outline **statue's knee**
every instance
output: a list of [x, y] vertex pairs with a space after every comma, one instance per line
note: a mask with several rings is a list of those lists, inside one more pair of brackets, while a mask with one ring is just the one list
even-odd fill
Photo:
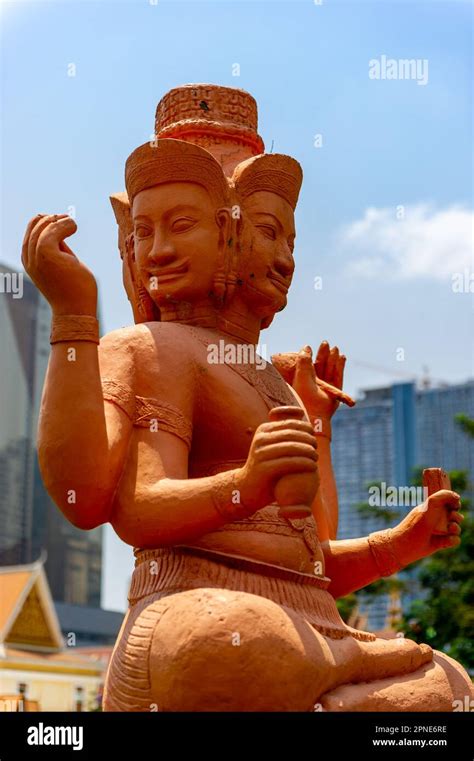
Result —
[[435, 650], [433, 654], [433, 661], [443, 672], [442, 680], [444, 680], [450, 685], [447, 691], [451, 700], [453, 711], [466, 710], [465, 705], [471, 706], [471, 700], [474, 707], [474, 690], [472, 682], [468, 674], [461, 664], [446, 654]]
[[159, 619], [153, 634], [150, 653], [150, 676], [153, 694], [160, 710], [311, 710], [314, 690], [314, 670], [308, 660], [308, 640], [316, 636], [305, 622], [269, 600], [246, 593], [213, 589], [190, 590], [165, 599], [169, 606]]

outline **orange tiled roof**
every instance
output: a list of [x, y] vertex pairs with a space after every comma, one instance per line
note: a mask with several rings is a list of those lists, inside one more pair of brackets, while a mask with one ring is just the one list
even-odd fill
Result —
[[15, 570], [0, 572], [0, 633], [8, 621], [22, 592], [25, 588], [32, 575], [33, 571], [24, 569], [15, 571]]

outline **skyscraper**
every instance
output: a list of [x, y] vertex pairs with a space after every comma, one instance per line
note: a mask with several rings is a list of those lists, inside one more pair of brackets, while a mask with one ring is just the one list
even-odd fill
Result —
[[[384, 520], [376, 515], [365, 516], [356, 508], [359, 504], [368, 502], [370, 484], [385, 483], [388, 488], [410, 486], [414, 467], [442, 467], [446, 470], [466, 470], [474, 481], [474, 444], [456, 424], [455, 415], [462, 412], [474, 419], [474, 380], [465, 383], [432, 389], [416, 389], [414, 383], [404, 383], [366, 391], [354, 409], [340, 408], [334, 417], [332, 452], [339, 497], [339, 528], [338, 537], [342, 539], [363, 536], [386, 527]], [[380, 596], [367, 608], [369, 628], [383, 629], [387, 613], [388, 599]], [[415, 504], [386, 505], [401, 517], [412, 509]], [[408, 579], [416, 595], [415, 577], [408, 572]], [[405, 604], [412, 595], [405, 596]]]
[[64, 602], [95, 606], [100, 606], [102, 534], [101, 528], [86, 533], [75, 528], [64, 518], [48, 496], [42, 482], [37, 460], [35, 442], [42, 388], [49, 355], [50, 310], [48, 304], [26, 275], [0, 264], [0, 338], [2, 349], [0, 356], [0, 565], [10, 565], [31, 563], [38, 558], [43, 550], [47, 551], [46, 571], [54, 599]]

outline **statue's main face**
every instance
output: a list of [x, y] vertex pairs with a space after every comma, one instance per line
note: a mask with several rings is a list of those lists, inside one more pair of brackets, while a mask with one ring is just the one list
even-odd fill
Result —
[[219, 251], [220, 230], [217, 222], [215, 204], [206, 190], [196, 183], [174, 182], [159, 185], [139, 192], [134, 198], [132, 212], [134, 227], [134, 249], [139, 276], [154, 302], [160, 306], [177, 302], [191, 302], [204, 298], [211, 292], [213, 277], [216, 270]]
[[243, 206], [243, 225], [241, 237], [241, 258], [239, 264], [239, 277], [242, 281], [242, 294], [254, 313], [264, 318], [272, 316], [286, 305], [288, 292], [294, 271], [293, 251], [295, 235], [294, 214], [290, 205], [281, 197], [273, 193], [259, 190], [248, 197]]

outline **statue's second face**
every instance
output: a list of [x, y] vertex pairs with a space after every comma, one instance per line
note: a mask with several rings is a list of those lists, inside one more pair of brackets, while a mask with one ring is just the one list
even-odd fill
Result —
[[139, 277], [153, 300], [159, 306], [171, 305], [177, 302], [192, 302], [206, 298], [211, 291], [219, 253], [220, 230], [217, 219], [215, 204], [206, 190], [198, 184], [182, 182], [160, 184], [140, 192], [134, 198], [132, 212], [134, 227], [134, 248]]
[[263, 318], [272, 316], [287, 304], [287, 293], [290, 286], [294, 270], [293, 252], [295, 235], [294, 214], [290, 205], [281, 197], [273, 193], [259, 190], [248, 197], [243, 206], [243, 226], [241, 236], [241, 258], [239, 264], [239, 277], [242, 282], [242, 295], [254, 313]]

